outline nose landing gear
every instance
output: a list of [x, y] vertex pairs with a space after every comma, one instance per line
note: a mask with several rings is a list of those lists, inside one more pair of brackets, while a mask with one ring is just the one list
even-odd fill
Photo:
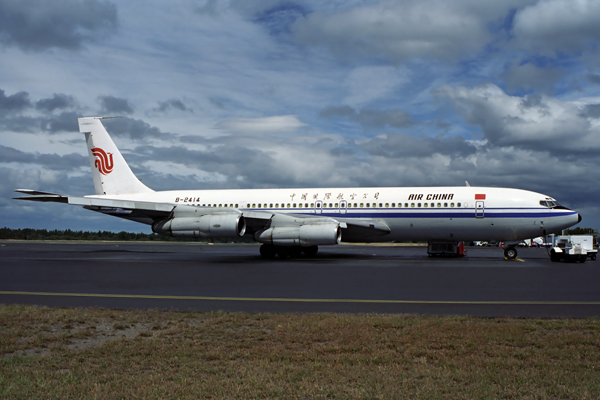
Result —
[[517, 251], [515, 247], [511, 246], [506, 248], [505, 247], [504, 254], [505, 258], [512, 260], [516, 259], [517, 255]]

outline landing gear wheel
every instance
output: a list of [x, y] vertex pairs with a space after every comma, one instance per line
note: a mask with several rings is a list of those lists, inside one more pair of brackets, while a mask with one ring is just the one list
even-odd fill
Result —
[[513, 260], [517, 258], [517, 251], [515, 247], [509, 247], [504, 250], [504, 256], [508, 259]]
[[276, 249], [277, 254], [281, 259], [285, 259], [289, 256], [291, 255], [289, 247], [279, 246], [277, 246]]
[[302, 253], [302, 248], [299, 246], [288, 247], [288, 255], [293, 258], [295, 258], [299, 257]]
[[309, 246], [311, 247], [307, 247], [303, 248], [303, 251], [306, 256], [312, 258], [310, 257], [315, 257], [318, 251], [318, 246]]
[[271, 245], [263, 244], [260, 248], [260, 254], [263, 259], [274, 259], [277, 253], [276, 250], [275, 246]]

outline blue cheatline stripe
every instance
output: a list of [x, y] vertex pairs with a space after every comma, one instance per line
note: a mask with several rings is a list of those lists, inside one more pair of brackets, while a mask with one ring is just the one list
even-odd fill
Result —
[[365, 299], [321, 299], [299, 298], [266, 298], [244, 297], [224, 297], [200, 296], [151, 295], [83, 293], [34, 292], [24, 291], [0, 291], [0, 295], [46, 296], [63, 297], [111, 298], [134, 299], [188, 300], [217, 301], [271, 302], [319, 303], [355, 303], [378, 304], [421, 304], [492, 305], [587, 305], [600, 306], [600, 301], [513, 301], [493, 300], [489, 301], [483, 300], [479, 301], [426, 300], [399, 300]]
[[[429, 209], [425, 208], [376, 208], [375, 210], [367, 208], [349, 208], [343, 212], [336, 208], [324, 208], [320, 213], [316, 213], [314, 208], [292, 208], [266, 209], [250, 209], [254, 211], [269, 211], [273, 212], [278, 211], [284, 213], [291, 213], [299, 215], [320, 215], [328, 217], [337, 217], [344, 216], [350, 218], [469, 218], [475, 218], [476, 208], [465, 208], [445, 209], [433, 208]], [[560, 212], [537, 208], [532, 207], [528, 208], [486, 208], [482, 211], [485, 218], [552, 218], [576, 215], [577, 211], [570, 211]]]
[[[416, 211], [409, 210], [392, 212], [385, 210], [374, 212], [367, 212], [362, 209], [352, 209], [345, 213], [324, 211], [318, 214], [311, 210], [310, 212], [302, 212], [299, 210], [290, 209], [289, 212], [297, 215], [319, 215], [329, 217], [364, 218], [397, 218], [401, 219], [414, 218], [428, 218], [432, 219], [439, 218], [457, 218], [471, 219], [475, 218], [475, 209], [462, 209], [467, 211], [453, 212], [433, 210], [429, 211], [422, 210]], [[485, 209], [484, 218], [554, 218], [572, 215], [576, 215], [578, 212], [553, 213], [541, 211], [532, 212], [500, 211], [494, 211]]]

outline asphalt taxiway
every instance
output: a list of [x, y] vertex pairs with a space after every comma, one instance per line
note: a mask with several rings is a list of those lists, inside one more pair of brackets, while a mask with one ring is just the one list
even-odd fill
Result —
[[583, 317], [600, 316], [600, 262], [572, 263], [552, 263], [545, 249], [519, 249], [518, 261], [505, 260], [501, 248], [469, 248], [465, 258], [428, 258], [425, 247], [376, 246], [343, 246], [322, 247], [315, 259], [261, 260], [257, 245], [216, 245], [116, 242], [27, 242], [1, 241], [0, 246], [0, 304], [32, 304], [59, 307], [102, 307], [122, 309], [166, 309], [208, 311], [283, 312], [407, 313], [437, 315], [453, 314], [492, 317]]

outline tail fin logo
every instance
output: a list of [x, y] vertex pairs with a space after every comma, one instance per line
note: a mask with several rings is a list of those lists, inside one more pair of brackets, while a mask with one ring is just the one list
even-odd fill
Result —
[[113, 153], [107, 153], [101, 148], [96, 147], [91, 149], [92, 153], [96, 158], [95, 165], [99, 172], [104, 175], [110, 174], [112, 171], [114, 166], [113, 159]]

